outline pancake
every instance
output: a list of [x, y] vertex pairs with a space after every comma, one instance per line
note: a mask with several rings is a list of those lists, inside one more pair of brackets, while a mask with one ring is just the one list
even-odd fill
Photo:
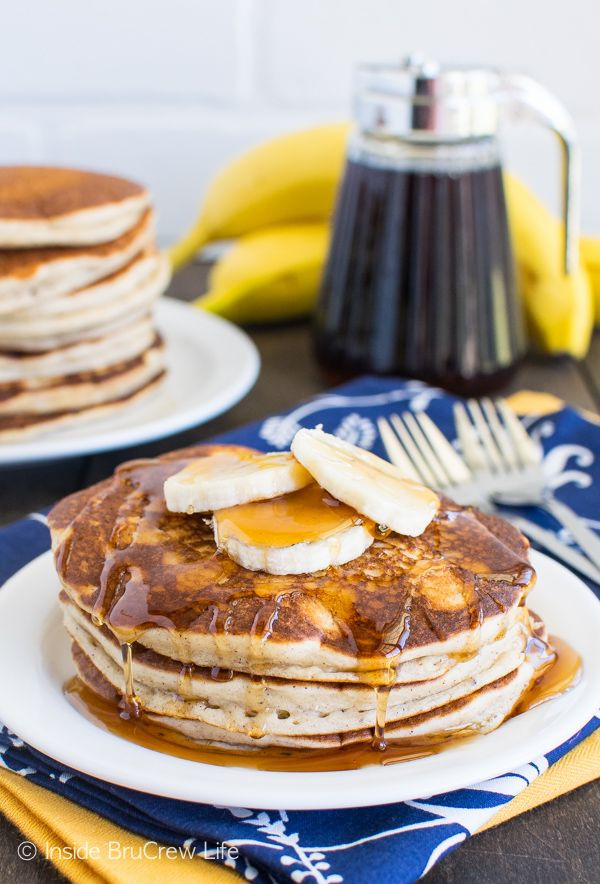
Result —
[[38, 307], [69, 293], [87, 286], [117, 271], [128, 264], [153, 241], [155, 222], [154, 212], [148, 208], [132, 228], [109, 243], [87, 246], [52, 248], [9, 249], [0, 251], [0, 315]]
[[[511, 712], [536, 675], [528, 663], [523, 663], [520, 667], [466, 695], [425, 712], [386, 724], [385, 731], [386, 741], [409, 741], [421, 740], [425, 743], [442, 738], [487, 733], [499, 726]], [[242, 731], [210, 724], [203, 720], [144, 711], [145, 716], [151, 721], [164, 726], [167, 730], [169, 741], [176, 742], [178, 735], [200, 744], [222, 748], [256, 750], [275, 747], [293, 749], [331, 750], [358, 743], [373, 742], [375, 731], [373, 726], [341, 732], [302, 733], [302, 723], [295, 734], [261, 732], [253, 726]], [[79, 677], [91, 690], [117, 703], [124, 691], [122, 682], [118, 688], [100, 671], [77, 642], [73, 642], [72, 654]], [[348, 710], [343, 709], [345, 716], [348, 721]]]
[[0, 385], [8, 382], [41, 380], [55, 377], [60, 374], [69, 374], [102, 369], [119, 362], [127, 361], [143, 353], [154, 341], [156, 334], [151, 316], [148, 315], [118, 329], [110, 334], [81, 341], [37, 353], [29, 353], [0, 351]]
[[86, 287], [78, 289], [60, 297], [36, 305], [26, 310], [12, 312], [9, 316], [0, 317], [0, 328], [8, 329], [13, 328], [18, 332], [26, 330], [33, 334], [45, 333], [49, 335], [64, 328], [70, 328], [70, 323], [77, 327], [79, 317], [83, 316], [85, 311], [95, 310], [120, 300], [147, 283], [158, 271], [166, 269], [166, 258], [154, 248], [146, 248], [124, 267]]
[[21, 311], [13, 311], [10, 319], [19, 322], [33, 322], [41, 326], [45, 319], [56, 324], [60, 323], [62, 317], [85, 310], [103, 306], [120, 298], [146, 282], [165, 261], [155, 248], [149, 247], [137, 254], [127, 265], [87, 286], [48, 301], [39, 303], [32, 308]]
[[127, 694], [129, 658], [136, 700], [149, 717], [198, 742], [245, 746], [333, 747], [371, 739], [382, 689], [387, 699], [386, 738], [441, 735], [453, 729], [479, 733], [496, 727], [511, 711], [535, 675], [526, 651], [535, 628], [524, 601], [535, 580], [525, 537], [503, 520], [443, 499], [438, 513], [421, 536], [379, 535], [365, 553], [349, 563], [310, 574], [276, 576], [246, 570], [215, 549], [212, 531], [204, 516], [171, 513], [165, 508], [163, 482], [196, 458], [223, 450], [226, 446], [199, 446], [151, 459], [123, 464], [111, 478], [63, 500], [48, 515], [66, 627], [74, 644], [74, 657], [81, 676], [93, 690]]
[[157, 334], [152, 344], [142, 353], [126, 361], [114, 363], [102, 369], [61, 375], [50, 378], [0, 384], [0, 416], [45, 414], [94, 406], [130, 395], [155, 377], [164, 369], [164, 343]]
[[46, 433], [85, 424], [116, 413], [131, 409], [159, 388], [165, 376], [165, 371], [161, 371], [153, 378], [131, 393], [109, 402], [79, 409], [67, 409], [63, 411], [45, 414], [23, 414], [0, 416], [0, 443], [18, 443]]
[[[334, 743], [372, 727], [376, 712], [376, 696], [371, 686], [336, 682], [311, 682], [264, 676], [257, 687], [249, 674], [227, 671], [215, 677], [208, 668], [186, 667], [135, 644], [133, 651], [136, 696], [145, 711], [154, 715], [195, 722], [230, 733], [240, 745], [247, 736], [266, 745], [300, 745], [307, 747], [316, 736], [321, 743], [325, 737]], [[432, 730], [438, 728], [433, 712], [462, 700], [518, 670], [524, 662], [527, 634], [525, 610], [521, 609], [521, 619], [503, 636], [473, 655], [451, 658], [444, 674], [409, 682], [397, 682], [390, 690], [387, 705], [387, 727], [392, 729], [408, 719], [429, 713]], [[63, 598], [65, 626], [75, 644], [116, 692], [122, 693], [124, 685], [121, 648], [108, 629], [98, 627], [67, 599]]]
[[80, 170], [51, 167], [21, 166], [0, 166], [0, 248], [30, 248], [35, 246], [64, 245], [68, 246], [104, 243], [116, 239], [135, 225], [149, 204], [150, 198], [146, 189], [135, 183], [119, 177]]
[[[536, 579], [527, 557], [528, 541], [505, 521], [446, 501], [423, 535], [413, 538], [396, 535], [378, 539], [358, 560], [314, 574], [278, 576], [246, 571], [224, 555], [215, 555], [213, 535], [202, 517], [167, 512], [163, 495], [163, 481], [195, 458], [220, 449], [216, 446], [199, 446], [153, 460], [123, 464], [111, 479], [66, 499], [51, 512], [50, 522], [61, 578], [67, 592], [83, 610], [101, 615], [119, 637], [131, 636], [158, 653], [198, 665], [257, 671], [276, 666], [282, 676], [299, 673], [356, 677], [381, 666], [382, 658], [401, 641], [403, 662], [427, 654], [471, 651], [501, 631]], [[130, 605], [145, 613], [138, 638]], [[122, 581], [132, 567], [136, 576], [123, 591]], [[119, 550], [110, 539], [121, 536]]]
[[15, 442], [128, 409], [158, 387], [165, 373], [163, 344], [152, 323], [152, 308], [169, 283], [169, 262], [154, 246], [155, 220], [148, 192], [138, 184], [113, 176], [69, 169], [17, 166], [0, 168], [0, 442]]
[[62, 313], [37, 316], [36, 310], [26, 314], [15, 314], [0, 316], [0, 349], [27, 352], [40, 352], [88, 338], [97, 338], [146, 315], [154, 303], [167, 287], [170, 277], [170, 267], [165, 255], [158, 252], [148, 252], [124, 269], [93, 287], [82, 291], [82, 306], [76, 310], [77, 305]]

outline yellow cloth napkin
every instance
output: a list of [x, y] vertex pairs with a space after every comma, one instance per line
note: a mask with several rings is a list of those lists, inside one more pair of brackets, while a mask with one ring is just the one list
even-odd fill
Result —
[[[193, 858], [156, 858], [157, 847], [146, 848], [148, 856], [143, 856], [143, 848], [148, 842], [98, 815], [38, 786], [13, 772], [0, 768], [0, 810], [36, 847], [39, 855], [47, 857], [68, 879], [79, 884], [127, 884], [138, 879], [148, 884], [161, 884], [166, 880], [207, 884], [225, 884], [242, 880], [237, 873], [221, 865], [198, 856]], [[500, 810], [481, 830], [488, 829], [600, 777], [600, 731], [596, 731], [546, 771], [522, 792]], [[551, 394], [522, 391], [507, 399], [517, 413], [548, 414], [562, 407], [562, 401]], [[76, 858], [66, 855], [65, 846], [80, 854]]]
[[[206, 884], [232, 884], [241, 880], [235, 872], [201, 857], [168, 859], [136, 858], [143, 848], [145, 841], [94, 813], [44, 789], [9, 771], [0, 769], [0, 811], [22, 831], [25, 838], [35, 844], [40, 855], [47, 856], [64, 875], [77, 884], [129, 884], [136, 879], [149, 884], [162, 884], [165, 880]], [[600, 777], [600, 731], [596, 731], [550, 768], [495, 815], [481, 830], [490, 828]], [[100, 857], [64, 858], [63, 851], [65, 845], [74, 848], [99, 847]], [[109, 844], [119, 859], [109, 858]], [[123, 855], [127, 848], [129, 855]]]
[[[166, 881], [175, 881], [179, 884], [199, 881], [203, 884], [239, 884], [240, 878], [237, 874], [217, 863], [199, 857], [189, 858], [180, 857], [155, 859], [156, 850], [147, 839], [139, 837], [86, 809], [29, 781], [24, 777], [0, 767], [0, 811], [20, 829], [27, 840], [35, 844], [39, 855], [48, 858], [62, 874], [78, 884], [105, 884], [129, 884], [133, 881], [140, 881], [146, 884], [162, 884]], [[71, 858], [66, 855], [65, 847], [73, 848], [71, 853], [78, 852], [81, 858]], [[144, 859], [142, 851], [148, 843], [148, 857]]]

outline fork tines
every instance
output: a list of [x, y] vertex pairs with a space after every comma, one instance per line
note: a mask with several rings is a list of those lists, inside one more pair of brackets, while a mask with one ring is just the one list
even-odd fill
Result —
[[425, 412], [405, 412], [401, 415], [391, 414], [389, 422], [381, 416], [378, 420], [378, 426], [382, 440], [390, 461], [400, 468], [406, 477], [441, 490], [469, 482], [472, 478], [471, 472], [439, 429]]
[[539, 465], [542, 455], [540, 446], [530, 437], [521, 423], [504, 399], [493, 400], [488, 397], [480, 400], [470, 399], [465, 406], [461, 401], [454, 405], [454, 414], [458, 436], [461, 443], [464, 458], [472, 471], [504, 472]]

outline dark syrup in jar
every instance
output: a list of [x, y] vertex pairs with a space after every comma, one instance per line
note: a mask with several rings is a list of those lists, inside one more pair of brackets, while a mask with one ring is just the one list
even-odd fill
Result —
[[525, 349], [522, 314], [516, 292], [501, 169], [498, 164], [459, 172], [407, 170], [381, 167], [348, 160], [335, 214], [334, 231], [316, 316], [315, 343], [318, 362], [332, 378], [339, 379], [366, 371], [415, 377], [463, 394], [476, 395], [499, 388], [509, 379]]

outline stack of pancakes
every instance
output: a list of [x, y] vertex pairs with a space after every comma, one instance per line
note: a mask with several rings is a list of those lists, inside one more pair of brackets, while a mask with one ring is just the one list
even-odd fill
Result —
[[163, 482], [195, 459], [220, 450], [225, 446], [203, 446], [121, 466], [112, 477], [59, 503], [49, 516], [56, 565], [62, 586], [61, 601], [79, 675], [90, 689], [106, 697], [117, 697], [178, 734], [202, 743], [242, 747], [330, 748], [372, 740], [383, 709], [386, 739], [420, 739], [493, 730], [509, 715], [537, 676], [527, 648], [544, 636], [543, 625], [530, 614], [524, 600], [536, 577], [528, 559], [528, 541], [506, 521], [443, 500], [438, 513], [422, 535], [414, 538], [395, 534], [378, 538], [364, 554], [349, 563], [311, 574], [279, 576], [246, 570], [216, 551], [212, 531], [202, 516], [172, 513], [165, 508]]
[[169, 282], [168, 262], [154, 245], [154, 216], [148, 192], [139, 185], [117, 177], [74, 170], [45, 167], [0, 167], [0, 442], [17, 440], [76, 421], [81, 421], [127, 406], [156, 386], [164, 373], [163, 344], [153, 325], [152, 307]]

